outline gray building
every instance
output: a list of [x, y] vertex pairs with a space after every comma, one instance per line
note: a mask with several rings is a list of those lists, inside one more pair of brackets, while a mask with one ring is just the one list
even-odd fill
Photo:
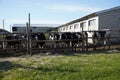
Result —
[[[42, 32], [46, 32], [51, 30], [57, 27], [59, 25], [57, 24], [31, 24], [30, 27], [30, 31], [33, 33]], [[26, 24], [14, 24], [12, 27], [12, 32], [15, 33], [26, 33]]]
[[[58, 26], [58, 31], [61, 32], [78, 32], [82, 31], [82, 28], [84, 32], [85, 31], [100, 30], [107, 30], [105, 29], [113, 30], [112, 32], [112, 36], [115, 37], [120, 37], [120, 31], [116, 31], [119, 30], [120, 30], [120, 6], [116, 7], [109, 9], [104, 10], [90, 14], [83, 17], [75, 20], [73, 21], [71, 21], [65, 24]], [[117, 40], [117, 41], [120, 40], [120, 38], [118, 39]]]

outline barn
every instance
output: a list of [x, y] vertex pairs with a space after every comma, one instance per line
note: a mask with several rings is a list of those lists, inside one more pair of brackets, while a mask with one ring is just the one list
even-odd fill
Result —
[[[90, 14], [75, 20], [69, 22], [65, 24], [58, 26], [58, 32], [79, 32], [83, 30], [83, 31], [87, 31], [100, 30], [112, 30], [112, 36], [115, 37], [113, 36], [118, 37], [120, 37], [120, 6], [116, 7], [100, 11], [96, 12]], [[118, 39], [112, 39], [112, 41], [120, 41], [120, 38], [116, 38]]]
[[[30, 27], [30, 31], [33, 33], [41, 32], [45, 32], [50, 31], [58, 26], [58, 24], [31, 24]], [[26, 33], [26, 24], [13, 24], [12, 28], [12, 32], [15, 33]]]

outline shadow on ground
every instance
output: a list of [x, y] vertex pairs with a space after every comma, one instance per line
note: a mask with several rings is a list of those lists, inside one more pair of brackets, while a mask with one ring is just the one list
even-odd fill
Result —
[[39, 70], [43, 72], [49, 72], [53, 71], [62, 72], [67, 72], [65, 71], [72, 72], [80, 72], [80, 71], [66, 68], [64, 69], [57, 67], [55, 67], [55, 66], [51, 68], [45, 67], [39, 67], [37, 68], [29, 66], [25, 66], [20, 64], [16, 64], [8, 61], [2, 61], [4, 62], [0, 62], [0, 72], [4, 72], [10, 70], [14, 68], [16, 69], [21, 68], [26, 70], [26, 69], [30, 70], [28, 69], [35, 70]]
[[6, 71], [12, 69], [13, 66], [12, 62], [7, 61], [4, 61], [0, 62], [0, 71]]

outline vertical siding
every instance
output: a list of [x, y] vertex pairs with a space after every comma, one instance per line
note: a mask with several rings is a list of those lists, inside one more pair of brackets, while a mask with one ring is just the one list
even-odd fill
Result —
[[[120, 30], [120, 9], [116, 10], [115, 10], [101, 14], [99, 16], [99, 29], [105, 29], [116, 30]], [[112, 36], [115, 37], [120, 37], [120, 34], [119, 36], [120, 32], [116, 31], [112, 31]], [[115, 40], [119, 41], [120, 39], [112, 39], [112, 41], [117, 41]]]

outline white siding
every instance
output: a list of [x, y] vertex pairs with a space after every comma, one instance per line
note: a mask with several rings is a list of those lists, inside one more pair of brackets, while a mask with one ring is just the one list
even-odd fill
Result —
[[[68, 25], [68, 26], [69, 30], [68, 28], [67, 32], [78, 32], [82, 31], [82, 27], [84, 31], [99, 30], [106, 29], [115, 30], [113, 29], [118, 30], [120, 30], [120, 12], [120, 8], [114, 10], [113, 8], [110, 12], [110, 10], [105, 12], [99, 12], [95, 14], [98, 16], [90, 18], [82, 21], [78, 22]], [[114, 36], [119, 37], [120, 37], [120, 31], [119, 32], [115, 31], [113, 32], [112, 33], [112, 37], [116, 37]], [[79, 26], [78, 28], [74, 28], [77, 23]], [[65, 32], [65, 30], [61, 29], [59, 29], [63, 32]], [[84, 25], [80, 25], [83, 23], [87, 23]], [[120, 41], [120, 39], [118, 40], [117, 38], [117, 41]], [[114, 41], [113, 38], [112, 40]], [[65, 27], [64, 25], [63, 27]]]
[[[98, 17], [99, 16], [95, 17], [94, 17], [87, 20], [88, 24], [88, 28], [89, 32], [91, 30], [98, 30], [99, 28], [98, 20], [99, 22]], [[90, 26], [90, 21], [94, 21], [94, 24], [93, 22]]]
[[[62, 31], [59, 32], [78, 32], [82, 31], [82, 27], [83, 27], [83, 31], [96, 30], [100, 29], [98, 27], [98, 17], [99, 16], [95, 17], [85, 20], [71, 24], [67, 26], [66, 26], [59, 27], [64, 29], [58, 29]], [[95, 20], [95, 23], [93, 25], [89, 25], [89, 21], [92, 21], [90, 20]], [[85, 23], [82, 25], [80, 24]]]
[[88, 24], [87, 26], [88, 23], [86, 19], [85, 21], [81, 21], [80, 24], [80, 30], [81, 32], [83, 27], [83, 31], [88, 31]]
[[79, 23], [74, 23], [74, 28], [73, 32], [79, 32], [80, 30], [80, 23], [78, 22]]

